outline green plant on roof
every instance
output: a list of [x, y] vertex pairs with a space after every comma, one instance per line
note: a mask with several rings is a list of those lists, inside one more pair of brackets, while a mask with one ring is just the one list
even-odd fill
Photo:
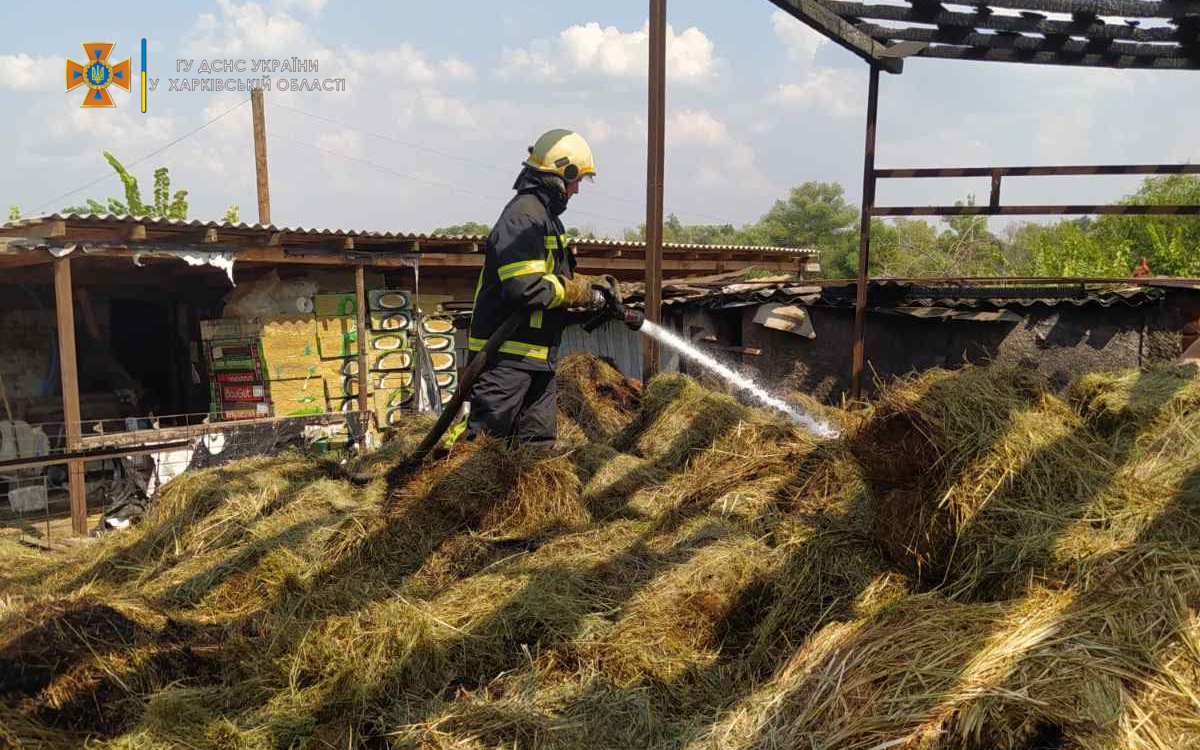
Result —
[[[146, 203], [143, 199], [137, 178], [110, 152], [104, 151], [103, 156], [121, 180], [124, 188], [124, 200], [112, 196], [104, 201], [88, 199], [81, 205], [63, 207], [63, 213], [102, 213], [177, 220], [187, 220], [189, 211], [188, 190], [177, 190], [172, 192], [168, 167], [160, 167], [153, 172], [153, 203]], [[229, 206], [223, 217], [224, 222], [240, 223], [240, 210], [238, 206]], [[10, 209], [10, 219], [14, 218]]]

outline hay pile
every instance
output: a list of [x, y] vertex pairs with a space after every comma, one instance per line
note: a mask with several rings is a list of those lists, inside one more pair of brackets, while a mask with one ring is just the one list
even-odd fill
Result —
[[[895, 383], [864, 413], [831, 413], [846, 439], [826, 443], [682, 376], [660, 376], [642, 393], [597, 359], [568, 358], [559, 405], [572, 439], [552, 455], [529, 455], [488, 440], [462, 445], [414, 478], [391, 513], [383, 514], [383, 482], [360, 488], [299, 453], [243, 461], [173, 481], [143, 526], [51, 556], [0, 546], [0, 747], [194, 748], [847, 748], [851, 750], [1152, 750], [1200, 746], [1200, 410], [1198, 379], [1188, 371], [1164, 370], [1080, 379], [1062, 400], [1035, 373], [999, 367], [936, 372]], [[420, 435], [420, 424], [359, 465], [367, 469], [401, 458]]]
[[595, 357], [584, 354], [572, 354], [561, 358], [557, 369], [558, 401], [561, 420], [580, 429], [588, 441], [601, 442], [608, 440], [627, 426], [640, 403], [641, 389], [639, 382], [625, 377], [611, 364]]

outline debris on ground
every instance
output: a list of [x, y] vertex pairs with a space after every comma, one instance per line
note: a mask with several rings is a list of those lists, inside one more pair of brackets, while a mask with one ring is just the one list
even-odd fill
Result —
[[[600, 748], [918, 750], [1137, 750], [1200, 747], [1200, 404], [1195, 370], [1163, 369], [1080, 378], [1063, 399], [1034, 371], [996, 366], [932, 372], [891, 383], [864, 411], [825, 410], [845, 437], [828, 442], [679, 375], [661, 375], [643, 390], [600, 359], [565, 357], [560, 385], [561, 448], [547, 453], [513, 452], [494, 439], [462, 442], [410, 480], [391, 512], [383, 513], [385, 481], [356, 487], [341, 468], [294, 450], [185, 474], [165, 486], [141, 525], [50, 555], [0, 541], [0, 747], [203, 748]], [[348, 469], [372, 472], [405, 457], [428, 424], [416, 422]]]

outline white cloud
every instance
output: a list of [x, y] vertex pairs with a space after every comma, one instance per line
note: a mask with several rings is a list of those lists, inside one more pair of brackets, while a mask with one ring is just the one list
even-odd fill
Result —
[[315, 144], [318, 148], [317, 154], [325, 171], [331, 178], [333, 187], [340, 192], [352, 195], [361, 190], [363, 177], [368, 169], [351, 159], [366, 159], [362, 136], [357, 132], [344, 128], [336, 131], [324, 133], [317, 138]]
[[448, 81], [465, 82], [474, 80], [476, 70], [468, 63], [455, 55], [440, 61], [430, 60], [425, 54], [409, 43], [405, 42], [393, 47], [380, 50], [342, 49], [337, 52], [339, 64], [330, 67], [334, 75], [347, 78], [347, 89], [382, 81], [427, 87]]
[[475, 72], [474, 67], [460, 58], [452, 56], [439, 63], [439, 67], [449, 78], [460, 81], [470, 81], [475, 79]]
[[287, 11], [295, 7], [312, 14], [318, 13], [323, 7], [328, 0], [274, 0], [272, 6], [282, 11]]
[[304, 24], [283, 10], [269, 13], [261, 5], [252, 2], [237, 5], [229, 0], [218, 0], [218, 14], [203, 13], [197, 19], [190, 33], [184, 38], [181, 48], [184, 52], [197, 58], [236, 59], [262, 55], [274, 57], [288, 57], [304, 55], [305, 59], [321, 58]]
[[671, 115], [666, 124], [666, 139], [669, 144], [694, 144], [715, 145], [725, 143], [728, 139], [729, 135], [725, 124], [706, 111], [699, 110], [686, 110]]
[[[66, 102], [63, 116], [55, 118], [46, 126], [46, 132], [52, 136], [77, 143], [91, 141], [94, 145], [96, 154], [103, 148], [111, 150], [121, 159], [132, 159], [133, 155], [170, 139], [175, 129], [174, 118], [150, 115], [135, 114], [123, 107], [101, 110], [79, 108], [79, 101]], [[137, 144], [137, 151], [122, 150], [121, 144]]]
[[0, 55], [0, 87], [7, 87], [22, 91], [35, 90], [44, 90], [63, 86], [63, 74], [65, 63], [62, 58], [36, 58], [24, 53], [13, 55]]
[[[649, 23], [644, 24], [640, 30], [624, 32], [614, 26], [603, 27], [597, 22], [568, 26], [553, 40], [535, 40], [526, 48], [506, 51], [501, 75], [508, 78], [532, 77], [536, 79], [555, 81], [562, 80], [567, 72], [591, 72], [618, 78], [644, 78], [648, 67], [649, 43]], [[699, 28], [691, 27], [678, 34], [668, 24], [666, 43], [666, 65], [668, 79], [681, 82], [702, 82], [715, 76], [716, 61], [713, 42]]]
[[771, 101], [792, 107], [818, 111], [825, 115], [836, 117], [857, 116], [865, 111], [865, 96], [862, 90], [862, 75], [855, 75], [857, 71], [842, 69], [819, 69], [808, 73], [798, 82], [780, 84], [770, 97]]
[[791, 61], [811, 64], [815, 57], [817, 50], [827, 43], [828, 39], [780, 9], [771, 14], [771, 23], [775, 35], [784, 42], [788, 52], [788, 57]]
[[609, 141], [613, 134], [613, 130], [611, 125], [606, 120], [597, 118], [589, 118], [585, 120], [585, 129], [583, 132], [590, 143], [603, 143]]
[[534, 40], [528, 49], [506, 49], [503, 54], [504, 62], [498, 74], [501, 78], [508, 79], [524, 78], [545, 81], [556, 81], [561, 79], [558, 67], [553, 59], [554, 51], [552, 43], [545, 40]]
[[[214, 94], [206, 100], [206, 104], [200, 115], [201, 123], [220, 118], [206, 127], [205, 132], [211, 137], [215, 135], [223, 139], [233, 139], [248, 138], [252, 127], [252, 115], [251, 108], [247, 101], [247, 95], [235, 92], [223, 92]], [[265, 116], [269, 127], [273, 124], [272, 119], [273, 112], [269, 110]]]
[[359, 158], [363, 157], [362, 137], [358, 132], [344, 128], [338, 131], [322, 134], [315, 143], [322, 149]]
[[422, 93], [421, 98], [422, 108], [427, 118], [435, 123], [459, 129], [467, 129], [476, 126], [476, 121], [469, 106], [462, 101], [445, 96], [435, 91], [431, 90]]

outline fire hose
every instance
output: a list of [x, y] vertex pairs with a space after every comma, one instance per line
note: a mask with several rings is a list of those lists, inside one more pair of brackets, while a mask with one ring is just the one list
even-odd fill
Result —
[[[400, 463], [385, 471], [365, 473], [347, 473], [348, 478], [355, 483], [364, 484], [386, 477], [389, 485], [395, 488], [418, 470], [428, 456], [439, 443], [446, 431], [457, 417], [464, 402], [470, 398], [476, 379], [486, 368], [502, 344], [512, 336], [527, 316], [528, 310], [518, 310], [510, 315], [495, 331], [470, 361], [461, 375], [458, 388], [449, 402], [445, 405], [439, 418], [414, 451]], [[626, 307], [611, 289], [596, 285], [595, 290], [602, 301], [597, 313], [582, 326], [589, 334], [611, 319], [619, 321], [636, 331], [640, 329], [645, 319], [640, 311]]]

